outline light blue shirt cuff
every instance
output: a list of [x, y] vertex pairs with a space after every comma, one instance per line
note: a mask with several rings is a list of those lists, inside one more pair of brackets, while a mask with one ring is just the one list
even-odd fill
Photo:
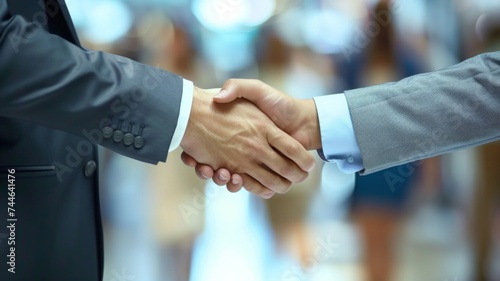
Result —
[[183, 79], [183, 90], [182, 94], [179, 114], [176, 128], [173, 135], [169, 149], [169, 152], [177, 148], [180, 144], [186, 130], [192, 106], [193, 96], [194, 87], [192, 82], [187, 80]]
[[314, 99], [316, 106], [319, 121], [321, 137], [322, 147], [318, 152], [322, 159], [329, 162], [336, 162], [340, 170], [345, 173], [353, 173], [363, 170], [364, 168], [359, 147], [356, 140], [348, 105], [344, 94], [331, 95], [316, 97]]

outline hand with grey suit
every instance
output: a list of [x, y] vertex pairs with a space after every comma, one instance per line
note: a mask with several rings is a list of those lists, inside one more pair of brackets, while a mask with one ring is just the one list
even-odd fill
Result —
[[[406, 164], [469, 147], [477, 146], [499, 140], [500, 114], [500, 51], [478, 55], [453, 66], [432, 72], [415, 75], [396, 82], [349, 90], [343, 93], [317, 97], [307, 100], [297, 100], [257, 80], [232, 79], [227, 82], [220, 93], [213, 98], [216, 103], [230, 103], [239, 98], [245, 99], [253, 103], [261, 110], [280, 128], [294, 138], [307, 149], [316, 149], [323, 160], [330, 162], [336, 162], [340, 170], [347, 173], [369, 174], [399, 165]], [[229, 169], [221, 169], [192, 157], [187, 150], [182, 156], [184, 163], [195, 168], [199, 174], [214, 178], [220, 184], [226, 183], [229, 190], [234, 191], [247, 184], [241, 176]], [[231, 181], [223, 180], [231, 177]]]

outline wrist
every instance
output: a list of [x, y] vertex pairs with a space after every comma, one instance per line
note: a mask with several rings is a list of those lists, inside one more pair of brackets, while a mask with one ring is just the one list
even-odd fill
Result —
[[199, 145], [199, 141], [207, 135], [207, 129], [204, 122], [214, 118], [212, 104], [213, 106], [213, 96], [218, 93], [221, 89], [202, 89], [197, 87], [193, 87], [193, 96], [190, 115], [188, 121], [185, 132], [180, 144], [180, 147], [185, 151], [190, 148], [194, 148]]
[[316, 150], [322, 148], [320, 129], [317, 111], [315, 101], [312, 99], [309, 99], [300, 101], [303, 114], [301, 122], [302, 122], [302, 130], [307, 134], [308, 138], [308, 142], [305, 147], [308, 150]]
[[204, 105], [203, 97], [203, 93], [201, 93], [201, 89], [197, 88], [198, 87], [193, 87], [193, 96], [191, 110], [185, 132], [180, 144], [181, 148], [184, 150], [189, 149], [193, 144], [193, 140], [196, 139], [197, 124], [196, 120], [199, 120], [200, 116], [203, 115]]

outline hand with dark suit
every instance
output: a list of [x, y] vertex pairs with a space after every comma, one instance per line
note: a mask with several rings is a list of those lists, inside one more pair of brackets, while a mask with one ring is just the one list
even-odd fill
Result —
[[[82, 281], [103, 280], [103, 244], [99, 201], [97, 144], [131, 158], [153, 164], [166, 161], [168, 153], [180, 145], [199, 160], [216, 168], [228, 167], [233, 172], [248, 175], [243, 178], [248, 189], [266, 198], [277, 192], [285, 192], [291, 183], [303, 180], [315, 161], [297, 141], [280, 131], [265, 115], [249, 102], [243, 101], [233, 104], [214, 104], [210, 92], [193, 87], [192, 83], [172, 73], [108, 53], [87, 50], [81, 47], [64, 0], [0, 0], [0, 176], [15, 170], [16, 183], [15, 198], [16, 209], [15, 247], [0, 241], [0, 254], [4, 256], [14, 253], [7, 268], [0, 271], [0, 280], [63, 280]], [[4, 189], [0, 194], [0, 202], [7, 202], [8, 192]], [[7, 221], [7, 212], [1, 212], [0, 220]]]
[[[17, 17], [10, 21], [1, 21], [0, 34], [6, 34], [1, 43], [3, 54], [0, 63], [2, 92], [0, 96], [0, 116], [47, 126], [85, 137], [93, 135], [90, 141], [135, 159], [152, 163], [165, 160], [175, 132], [181, 126], [176, 126], [180, 112], [179, 103], [187, 102], [187, 94], [193, 95], [185, 80], [170, 73], [117, 56], [99, 52], [86, 51], [56, 36], [49, 34], [35, 24], [26, 22]], [[248, 189], [265, 197], [272, 196], [273, 192], [285, 192], [292, 182], [303, 181], [314, 163], [313, 159], [299, 143], [285, 134], [270, 122], [263, 123], [267, 117], [250, 104], [228, 105], [213, 105], [212, 98], [196, 87], [192, 104], [192, 109], [181, 147], [193, 154], [195, 158], [208, 164], [215, 168], [228, 167], [236, 173], [246, 173], [253, 176], [246, 179]], [[230, 123], [234, 131], [222, 130], [215, 134], [215, 129]], [[13, 36], [26, 39], [11, 45]], [[253, 111], [254, 120], [245, 117]], [[248, 134], [258, 128], [261, 134]], [[240, 136], [226, 135], [235, 134], [238, 129]], [[247, 109], [246, 115], [241, 112], [243, 108]], [[35, 64], [44, 59], [48, 62]], [[231, 162], [227, 161], [228, 156], [232, 156]], [[135, 141], [138, 136], [141, 140]]]

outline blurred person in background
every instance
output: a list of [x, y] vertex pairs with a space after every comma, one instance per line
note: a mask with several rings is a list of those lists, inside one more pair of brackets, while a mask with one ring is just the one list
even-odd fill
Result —
[[[500, 142], [496, 141], [477, 148], [480, 163], [477, 170], [478, 176], [477, 184], [474, 191], [472, 226], [474, 258], [474, 280], [479, 281], [489, 281], [494, 268], [491, 258], [495, 248], [495, 242], [498, 242], [493, 233], [496, 231], [493, 227], [498, 216], [495, 218], [495, 213], [498, 209], [500, 197]], [[483, 15], [482, 21], [478, 31], [480, 36], [483, 40], [483, 51], [486, 52], [500, 51], [500, 12], [490, 12]]]
[[[102, 149], [100, 187], [105, 250], [105, 261], [104, 280], [111, 279], [118, 269], [127, 268], [126, 273], [143, 281], [158, 280], [160, 276], [168, 276], [169, 280], [188, 280], [190, 251], [194, 238], [199, 232], [202, 226], [201, 219], [192, 218], [188, 227], [180, 227], [187, 224], [178, 210], [180, 201], [191, 199], [193, 188], [201, 188], [203, 182], [187, 175], [191, 171], [178, 163], [179, 148], [170, 152], [167, 161], [154, 166], [130, 159], [108, 150]], [[178, 74], [192, 81], [198, 81], [191, 68], [196, 56], [185, 31], [166, 16], [164, 11], [153, 10], [140, 16], [125, 36], [112, 44], [109, 52], [119, 55]], [[83, 44], [97, 50], [108, 49], [107, 45], [92, 43], [92, 37], [82, 37], [87, 40]]]
[[[404, 214], [406, 203], [421, 174], [421, 164], [411, 163], [403, 165], [397, 166], [368, 175], [362, 176], [356, 173], [354, 190], [352, 196], [353, 218], [361, 233], [362, 243], [364, 251], [364, 263], [368, 281], [381, 281], [392, 280], [395, 269], [395, 249], [399, 227]], [[391, 11], [389, 1], [380, 1], [369, 14], [368, 21], [380, 23], [379, 32], [374, 35], [366, 47], [358, 54], [339, 62], [339, 73], [345, 84], [345, 88], [336, 88], [337, 92], [395, 81], [420, 73], [424, 70], [420, 53], [415, 50], [407, 43], [398, 38], [393, 26], [394, 16]], [[385, 123], [385, 119], [378, 122]]]
[[[303, 98], [327, 94], [322, 91], [327, 89], [329, 73], [329, 61], [326, 55], [317, 54], [306, 48], [293, 47], [286, 44], [272, 29], [263, 30], [263, 46], [261, 52], [259, 64], [261, 70], [259, 76], [262, 80], [283, 89], [287, 89], [287, 93], [297, 98]], [[318, 156], [315, 170], [311, 171], [307, 180], [294, 186], [289, 192], [280, 196], [276, 196], [265, 202], [267, 211], [274, 235], [276, 259], [284, 264], [276, 264], [275, 272], [279, 272], [282, 266], [291, 266], [285, 262], [294, 261], [306, 268], [305, 262], [310, 253], [311, 244], [309, 237], [307, 214], [311, 207], [314, 196], [319, 190], [322, 165]], [[293, 208], [289, 208], [292, 204]]]

